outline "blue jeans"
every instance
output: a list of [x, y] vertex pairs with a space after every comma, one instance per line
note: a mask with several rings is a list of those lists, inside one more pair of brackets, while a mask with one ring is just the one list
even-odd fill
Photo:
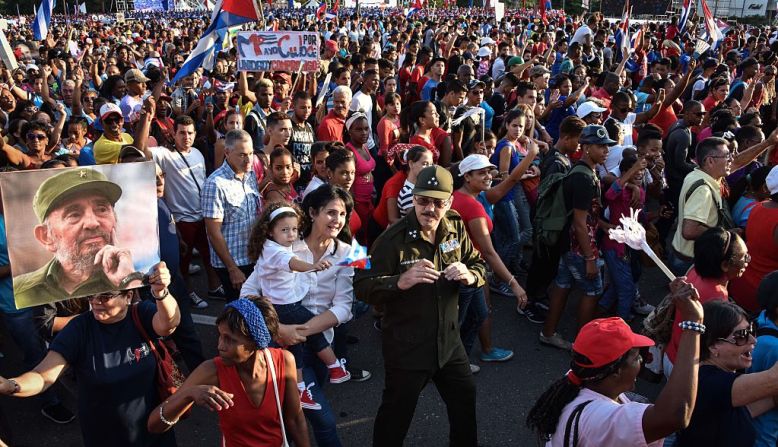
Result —
[[[2, 313], [4, 321], [11, 336], [22, 352], [24, 357], [23, 362], [23, 366], [25, 370], [30, 370], [38, 364], [47, 354], [47, 349], [45, 341], [39, 334], [34, 321], [32, 308], [28, 308], [14, 313]], [[59, 403], [60, 401], [54, 389], [50, 388], [36, 397], [44, 407]]]
[[320, 404], [322, 408], [319, 410], [313, 410], [303, 409], [304, 413], [311, 426], [316, 442], [319, 447], [340, 447], [342, 446], [337, 433], [336, 422], [336, 416], [327, 399], [323, 391], [322, 386], [328, 382], [328, 371], [326, 366], [316, 357], [315, 353], [303, 347], [305, 364], [303, 371], [305, 383], [314, 383], [315, 385], [310, 388], [314, 401]]
[[495, 249], [501, 259], [508, 269], [515, 272], [520, 263], [522, 254], [522, 247], [520, 239], [520, 230], [517, 211], [513, 202], [504, 200], [494, 204], [493, 210], [493, 229], [492, 236]]
[[[527, 197], [522, 185], [519, 183], [513, 188], [514, 196], [514, 204], [517, 214], [519, 229], [519, 242], [522, 248], [532, 240], [533, 232], [533, 227], [531, 219], [531, 206], [528, 201]], [[523, 252], [520, 252], [520, 260], [523, 256]]]
[[[297, 301], [299, 302], [282, 305], [273, 304], [275, 309], [280, 323], [289, 325], [296, 324], [304, 324], [316, 316], [313, 313], [302, 305], [302, 301]], [[294, 356], [298, 369], [302, 368], [304, 364], [303, 351], [303, 346], [315, 353], [322, 351], [330, 346], [322, 332], [307, 337], [307, 339], [304, 343], [286, 347]]]
[[489, 311], [486, 304], [483, 287], [476, 288], [460, 286], [458, 320], [460, 328], [460, 334], [466, 353], [469, 355], [481, 326], [488, 316]]
[[555, 281], [557, 287], [564, 289], [571, 289], [574, 285], [578, 285], [587, 296], [598, 296], [602, 294], [603, 287], [602, 280], [602, 275], [599, 271], [604, 263], [599, 257], [596, 262], [598, 270], [598, 276], [594, 279], [590, 279], [586, 278], [586, 263], [582, 257], [570, 251], [560, 257], [559, 264]]
[[617, 302], [617, 312], [620, 317], [625, 320], [629, 319], [633, 302], [636, 294], [636, 288], [631, 264], [630, 255], [625, 251], [625, 256], [619, 257], [614, 249], [607, 249], [602, 253], [607, 267], [611, 282], [610, 287], [606, 290], [601, 299], [599, 305], [606, 309], [610, 309]]
[[687, 261], [680, 258], [677, 254], [674, 248], [671, 247], [668, 251], [668, 266], [672, 273], [678, 276], [686, 276], [689, 269], [693, 266], [693, 262]]

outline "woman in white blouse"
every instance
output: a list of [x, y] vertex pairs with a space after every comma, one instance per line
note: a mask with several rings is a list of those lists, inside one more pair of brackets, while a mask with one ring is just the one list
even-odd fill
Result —
[[[293, 244], [294, 255], [306, 262], [316, 263], [323, 259], [328, 261], [334, 266], [324, 270], [307, 274], [311, 282], [309, 293], [302, 299], [302, 305], [316, 315], [297, 331], [306, 336], [323, 332], [329, 343], [333, 342], [333, 328], [352, 319], [352, 306], [354, 298], [352, 281], [354, 273], [352, 267], [336, 266], [339, 262], [345, 259], [351, 250], [351, 237], [347, 221], [353, 209], [353, 200], [346, 190], [326, 183], [305, 196], [302, 206], [305, 216], [302, 231], [303, 239]], [[338, 445], [337, 435], [334, 417], [320, 386], [316, 386], [310, 389], [316, 402], [322, 406], [321, 410], [313, 411], [305, 411], [319, 445]], [[314, 355], [311, 359], [306, 358], [305, 364], [313, 367], [304, 369], [305, 383], [314, 382], [319, 385], [325, 382], [326, 375], [322, 375], [319, 366], [323, 366]], [[241, 296], [254, 295], [261, 296], [261, 291], [256, 289], [255, 270], [241, 288]]]

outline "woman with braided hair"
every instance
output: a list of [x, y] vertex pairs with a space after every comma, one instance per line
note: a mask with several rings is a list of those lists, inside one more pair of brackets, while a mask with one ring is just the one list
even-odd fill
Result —
[[527, 417], [527, 424], [547, 447], [578, 446], [618, 447], [623, 446], [662, 446], [663, 438], [689, 425], [695, 402], [697, 386], [697, 360], [699, 353], [699, 337], [705, 331], [702, 307], [699, 302], [696, 290], [681, 277], [670, 284], [673, 301], [683, 317], [680, 324], [683, 330], [677, 363], [665, 387], [653, 405], [630, 401], [623, 393], [632, 390], [642, 361], [638, 348], [654, 345], [651, 339], [634, 333], [624, 321], [617, 317], [594, 320], [582, 327], [573, 345], [573, 357], [570, 369], [565, 376], [555, 382], [537, 401]]
[[268, 347], [274, 334], [278, 332], [279, 324], [277, 314], [268, 299], [250, 296], [229, 302], [216, 322], [219, 334], [218, 348], [219, 356], [204, 362], [195, 369], [176, 393], [156, 408], [149, 416], [148, 428], [153, 434], [170, 430], [194, 403], [219, 413], [219, 423], [226, 447], [272, 446], [286, 445], [286, 437], [290, 438], [296, 446], [309, 446], [308, 431], [296, 386], [296, 368], [294, 358], [289, 351]]

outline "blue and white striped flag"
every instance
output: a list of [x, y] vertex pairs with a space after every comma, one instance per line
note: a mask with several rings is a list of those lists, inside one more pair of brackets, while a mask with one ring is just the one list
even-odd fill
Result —
[[42, 0], [35, 17], [33, 24], [34, 39], [40, 41], [46, 39], [51, 21], [51, 18], [56, 2], [55, 0]]

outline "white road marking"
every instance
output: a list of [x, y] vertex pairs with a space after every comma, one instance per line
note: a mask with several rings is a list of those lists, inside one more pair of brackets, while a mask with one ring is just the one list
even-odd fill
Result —
[[194, 323], [211, 326], [215, 326], [216, 317], [207, 315], [191, 313]]

